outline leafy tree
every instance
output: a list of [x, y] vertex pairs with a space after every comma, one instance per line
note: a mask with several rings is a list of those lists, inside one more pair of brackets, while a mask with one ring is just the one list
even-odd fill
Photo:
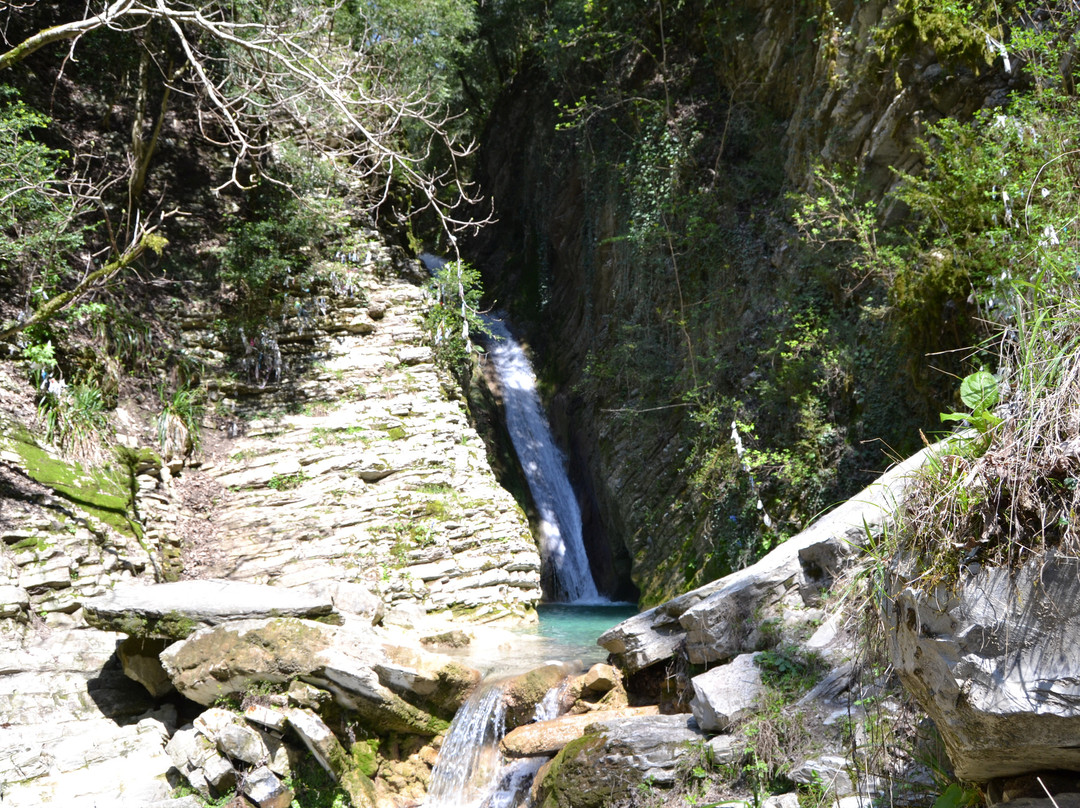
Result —
[[[73, 53], [87, 38], [107, 34], [136, 42], [142, 51], [139, 62], [139, 97], [132, 129], [132, 153], [123, 233], [109, 232], [109, 277], [138, 258], [146, 248], [161, 249], [165, 244], [153, 232], [164, 213], [153, 221], [143, 212], [164, 201], [140, 202], [160, 126], [174, 88], [181, 88], [196, 104], [200, 134], [212, 145], [226, 147], [232, 159], [216, 190], [251, 187], [259, 180], [288, 184], [268, 168], [289, 142], [335, 167], [359, 198], [371, 211], [408, 201], [402, 216], [430, 210], [447, 234], [476, 222], [457, 213], [470, 196], [455, 166], [471, 150], [453, 135], [441, 91], [408, 86], [386, 65], [393, 61], [386, 39], [395, 30], [413, 46], [436, 39], [415, 26], [429, 23], [436, 13], [378, 18], [378, 28], [354, 15], [349, 39], [334, 35], [334, 24], [344, 3], [322, 0], [294, 3], [229, 0], [116, 0], [87, 4], [84, 15], [14, 38], [0, 55], [0, 73], [41, 50], [63, 44]], [[60, 194], [68, 199], [48, 221], [57, 253], [70, 244], [59, 236], [82, 231], [78, 200], [101, 200], [107, 181]], [[24, 323], [12, 323], [0, 330], [0, 339], [50, 315], [103, 280], [92, 272], [61, 302], [39, 310]], [[151, 112], [149, 85], [156, 71], [161, 86], [156, 114]], [[444, 168], [432, 168], [426, 157], [436, 152], [444, 156]], [[38, 179], [50, 173], [42, 163], [51, 153], [39, 150]], [[45, 3], [29, 0], [21, 6], [26, 14]], [[20, 136], [32, 125], [22, 112]], [[95, 155], [78, 153], [69, 159], [75, 163]], [[450, 27], [455, 31], [468, 24], [464, 17]], [[414, 79], [422, 58], [411, 61]], [[423, 45], [429, 57], [441, 50]], [[28, 215], [16, 210], [20, 222]], [[43, 215], [29, 218], [44, 223]]]

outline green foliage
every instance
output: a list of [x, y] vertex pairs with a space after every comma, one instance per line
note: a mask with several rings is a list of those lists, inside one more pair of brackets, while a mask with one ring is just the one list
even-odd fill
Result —
[[805, 242], [818, 252], [824, 252], [827, 264], [841, 270], [844, 275], [835, 280], [843, 290], [843, 299], [848, 299], [868, 282], [876, 279], [890, 282], [905, 265], [903, 246], [888, 243], [878, 224], [880, 216], [879, 204], [872, 200], [864, 200], [856, 178], [835, 169], [829, 170], [820, 165], [814, 168], [811, 188], [806, 192], [790, 196], [796, 203], [793, 219]]
[[9, 88], [0, 84], [0, 189], [0, 270], [0, 275], [10, 282], [20, 278], [24, 287], [30, 290], [30, 303], [35, 306], [51, 297], [67, 277], [69, 256], [82, 245], [84, 229], [75, 224], [79, 208], [78, 198], [62, 175], [67, 154], [43, 145], [37, 136], [51, 121], [28, 106]]
[[479, 312], [482, 290], [480, 273], [463, 261], [452, 261], [439, 268], [429, 285], [429, 290], [434, 300], [425, 314], [424, 325], [439, 364], [459, 378], [467, 372], [472, 354], [477, 350], [472, 343], [472, 334], [487, 332]]
[[989, 444], [989, 432], [1002, 423], [1002, 419], [990, 411], [999, 401], [999, 389], [997, 379], [987, 371], [979, 371], [965, 377], [961, 384], [960, 391], [961, 400], [971, 411], [966, 413], [940, 413], [940, 419], [944, 422], [965, 422], [971, 425], [982, 437], [979, 443], [980, 450], [985, 451]]
[[981, 803], [980, 794], [977, 788], [954, 782], [949, 785], [937, 798], [933, 804], [933, 808], [967, 808]]
[[339, 9], [335, 27], [335, 35], [348, 40], [354, 49], [370, 50], [388, 70], [385, 79], [400, 87], [404, 94], [412, 94], [424, 87], [434, 102], [441, 104], [457, 102], [460, 89], [458, 72], [465, 58], [476, 24], [474, 7], [460, 0], [398, 0], [392, 3], [374, 3], [361, 0], [346, 0]]
[[285, 491], [292, 490], [298, 487], [310, 478], [302, 471], [291, 474], [274, 474], [267, 483], [268, 487], [276, 491]]
[[791, 702], [810, 690], [829, 669], [828, 663], [816, 652], [808, 652], [796, 645], [784, 645], [756, 653], [754, 659], [755, 665], [760, 669], [763, 681]]
[[[942, 414], [942, 421], [967, 421], [979, 434], [971, 440], [952, 440], [933, 457], [898, 529], [897, 546], [920, 585], [957, 581], [967, 560], [1012, 565], [1048, 547], [1077, 547], [1080, 537], [1072, 528], [1080, 504], [1071, 478], [1054, 458], [1052, 447], [1069, 433], [1063, 419], [1076, 395], [1080, 310], [1077, 304], [1080, 246], [1075, 217], [1080, 195], [1080, 165], [1074, 145], [1080, 115], [1074, 61], [1064, 56], [1080, 19], [1078, 10], [1064, 7], [1045, 14], [1025, 3], [1014, 7], [1021, 20], [1003, 46], [1028, 81], [1000, 107], [980, 112], [969, 121], [943, 120], [929, 128], [922, 150], [927, 170], [918, 176], [904, 176], [896, 194], [913, 212], [912, 253], [917, 259], [899, 275], [892, 294], [899, 307], [915, 310], [948, 286], [952, 321], [979, 318], [982, 350], [967, 350], [972, 365], [992, 367], [1001, 385], [987, 369], [965, 376], [959, 396], [970, 412]], [[1006, 388], [1014, 394], [1004, 422], [992, 411]], [[1037, 26], [1029, 15], [1037, 11], [1041, 17]]]
[[263, 183], [250, 200], [251, 206], [246, 216], [234, 218], [229, 227], [230, 237], [222, 257], [221, 279], [239, 290], [243, 296], [246, 310], [255, 316], [280, 303], [286, 289], [301, 287], [318, 247], [327, 241], [331, 232], [327, 212], [309, 200], [301, 199], [270, 183]]
[[803, 714], [791, 705], [787, 698], [776, 691], [771, 691], [766, 697], [761, 710], [741, 727], [745, 748], [740, 774], [750, 792], [753, 805], [759, 808], [767, 797], [774, 793], [785, 791], [790, 786], [786, 775], [796, 763], [802, 760], [807, 752], [806, 744], [809, 739], [804, 729]]
[[161, 410], [157, 418], [159, 444], [163, 449], [166, 445], [169, 433], [170, 421], [174, 419], [180, 422], [186, 431], [193, 451], [198, 449], [201, 439], [201, 428], [205, 395], [203, 389], [181, 386], [168, 395], [162, 387], [159, 391]]
[[997, 54], [988, 48], [987, 33], [999, 39], [1002, 35], [997, 3], [965, 2], [958, 0], [900, 0], [875, 33], [882, 55], [895, 59], [913, 52], [920, 46], [930, 46], [940, 59], [956, 58], [976, 69], [987, 66]]
[[43, 385], [57, 368], [57, 363], [53, 344], [51, 340], [44, 343], [31, 343], [25, 346], [22, 353], [23, 359], [27, 362], [30, 382], [36, 387]]
[[346, 792], [312, 755], [303, 755], [297, 764], [293, 774], [286, 783], [294, 792], [295, 796], [289, 808], [347, 808], [352, 804]]
[[100, 388], [84, 381], [70, 385], [53, 378], [38, 399], [38, 413], [45, 426], [45, 438], [68, 452], [94, 459], [108, 431], [108, 422]]

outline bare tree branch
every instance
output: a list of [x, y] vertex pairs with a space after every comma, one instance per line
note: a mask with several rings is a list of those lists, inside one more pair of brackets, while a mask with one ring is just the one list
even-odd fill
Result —
[[[75, 40], [102, 27], [128, 32], [156, 19], [167, 26], [188, 64], [187, 88], [201, 99], [199, 127], [208, 141], [231, 148], [233, 159], [228, 177], [214, 190], [251, 185], [244, 172], [258, 172], [286, 139], [294, 139], [340, 168], [372, 209], [385, 204], [395, 183], [406, 186], [416, 201], [413, 213], [430, 208], [449, 237], [460, 228], [478, 226], [484, 222], [455, 215], [462, 202], [476, 202], [458, 176], [459, 161], [471, 152], [474, 145], [457, 142], [451, 134], [451, 119], [424, 91], [403, 92], [384, 79], [383, 69], [360, 49], [355, 51], [331, 36], [333, 19], [341, 3], [330, 3], [318, 9], [302, 8], [303, 19], [239, 18], [232, 15], [231, 4], [174, 0], [115, 0], [98, 14], [40, 31], [0, 55], [0, 71], [45, 46], [63, 40]], [[431, 171], [426, 163], [436, 144], [449, 163], [444, 171]]]

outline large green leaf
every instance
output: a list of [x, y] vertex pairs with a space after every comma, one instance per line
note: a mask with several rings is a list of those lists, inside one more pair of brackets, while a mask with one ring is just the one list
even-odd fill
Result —
[[974, 412], [982, 410], [989, 410], [997, 404], [999, 399], [999, 390], [997, 381], [991, 373], [984, 371], [980, 371], [969, 375], [962, 381], [960, 392], [961, 398], [965, 405]]

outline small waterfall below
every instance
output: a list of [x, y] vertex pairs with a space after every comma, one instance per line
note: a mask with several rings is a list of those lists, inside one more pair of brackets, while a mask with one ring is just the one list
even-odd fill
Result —
[[500, 381], [508, 429], [540, 517], [540, 553], [550, 577], [552, 591], [548, 593], [552, 600], [579, 603], [602, 601], [593, 580], [583, 542], [581, 515], [577, 500], [568, 478], [562, 454], [555, 443], [536, 388], [536, 378], [529, 360], [502, 320], [495, 317], [486, 317], [485, 324], [494, 337], [487, 349]]
[[[506, 761], [498, 747], [505, 732], [505, 713], [504, 688], [507, 678], [486, 680], [458, 711], [447, 732], [432, 774], [424, 808], [513, 808], [527, 804], [528, 791], [536, 774], [548, 758], [537, 757]], [[536, 708], [533, 721], [549, 720], [558, 716], [560, 699], [571, 680], [568, 675], [560, 684], [550, 690]]]
[[485, 681], [459, 709], [448, 730], [439, 753], [438, 761], [432, 773], [425, 808], [481, 808], [496, 789], [502, 772], [502, 758], [498, 745], [505, 732], [505, 710], [502, 681]]

